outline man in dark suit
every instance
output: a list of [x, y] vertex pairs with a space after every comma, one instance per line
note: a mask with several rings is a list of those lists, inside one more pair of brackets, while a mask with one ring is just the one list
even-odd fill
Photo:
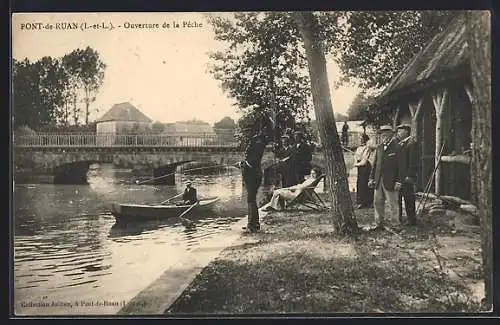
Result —
[[197, 191], [192, 185], [191, 181], [187, 181], [185, 190], [183, 194], [183, 199], [184, 203], [189, 204], [193, 204], [197, 202]]
[[385, 200], [389, 202], [391, 213], [389, 223], [393, 226], [399, 226], [399, 215], [398, 194], [402, 184], [401, 171], [402, 161], [400, 155], [400, 146], [394, 137], [394, 133], [391, 126], [385, 125], [380, 128], [380, 134], [383, 142], [377, 147], [375, 155], [374, 165], [371, 171], [369, 179], [369, 186], [374, 189], [374, 199], [375, 221], [376, 225], [374, 230], [379, 230], [384, 229], [385, 223]]
[[299, 182], [296, 181], [296, 169], [294, 161], [293, 152], [294, 149], [291, 143], [289, 135], [282, 135], [281, 138], [281, 146], [277, 149], [276, 155], [279, 159], [278, 165], [279, 171], [281, 175], [281, 187], [287, 187], [295, 185]]
[[258, 190], [261, 184], [263, 176], [261, 166], [261, 161], [266, 145], [266, 137], [262, 130], [259, 130], [257, 134], [250, 139], [245, 151], [245, 159], [238, 164], [242, 172], [243, 179], [247, 193], [248, 215], [248, 220], [246, 230], [247, 232], [252, 233], [257, 232], [260, 228], [260, 221], [256, 198]]
[[190, 205], [194, 204], [198, 201], [197, 196], [197, 192], [195, 188], [192, 185], [191, 181], [186, 181], [186, 184], [185, 182], [186, 187], [182, 195], [182, 201], [178, 202], [177, 205]]
[[302, 131], [295, 131], [295, 143], [293, 153], [294, 151], [293, 157], [296, 170], [296, 184], [290, 184], [293, 185], [299, 184], [305, 181], [305, 176], [309, 174], [311, 170], [312, 150], [311, 148], [304, 140]]
[[402, 169], [401, 173], [402, 181], [402, 186], [399, 195], [398, 204], [399, 202], [399, 219], [401, 223], [403, 222], [402, 211], [402, 202], [404, 198], [407, 220], [409, 225], [416, 225], [415, 196], [415, 185], [417, 174], [417, 151], [416, 144], [411, 135], [411, 126], [407, 124], [402, 124], [397, 127], [397, 132], [396, 136], [398, 140], [401, 149]]

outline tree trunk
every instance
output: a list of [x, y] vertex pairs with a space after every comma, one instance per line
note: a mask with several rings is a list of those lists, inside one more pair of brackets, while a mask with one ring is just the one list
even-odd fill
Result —
[[448, 94], [448, 92], [445, 88], [444, 90], [439, 92], [433, 97], [433, 101], [435, 109], [436, 115], [435, 138], [435, 166], [437, 166], [435, 172], [435, 194], [440, 196], [441, 192], [441, 169], [440, 158], [441, 148], [443, 144], [443, 134], [441, 130], [442, 126], [444, 110]]
[[471, 178], [475, 178], [474, 190], [481, 219], [483, 274], [485, 281], [485, 296], [484, 303], [487, 308], [491, 310], [493, 302], [492, 269], [493, 264], [492, 219], [492, 201], [491, 134], [491, 38], [490, 12], [486, 11], [467, 11], [467, 38], [470, 61], [473, 100], [472, 129], [472, 138], [474, 142], [472, 152], [472, 173]]
[[411, 117], [411, 136], [418, 140], [417, 138], [418, 130], [418, 120], [423, 102], [423, 98], [422, 98], [416, 103], [409, 103], [409, 109]]
[[78, 123], [78, 112], [77, 103], [77, 99], [76, 95], [74, 95], [73, 100], [73, 114], [74, 124], [77, 125]]
[[88, 125], [89, 111], [89, 102], [88, 97], [85, 101], [86, 108], [85, 113], [85, 124]]
[[85, 104], [85, 125], [88, 125], [89, 111], [90, 97], [90, 93], [88, 89], [86, 87], [85, 90], [85, 100], [84, 98]]
[[312, 12], [298, 12], [293, 14], [303, 40], [306, 52], [311, 83], [311, 87], [315, 112], [316, 117], [326, 163], [328, 182], [332, 200], [332, 213], [334, 227], [336, 232], [342, 234], [353, 234], [357, 232], [358, 228], [357, 223], [349, 190], [346, 168], [342, 149], [336, 126], [330, 95], [325, 58], [318, 35], [318, 27], [316, 18]]
[[400, 114], [400, 106], [399, 104], [396, 108], [393, 118], [393, 130], [394, 128], [395, 130], [398, 125]]

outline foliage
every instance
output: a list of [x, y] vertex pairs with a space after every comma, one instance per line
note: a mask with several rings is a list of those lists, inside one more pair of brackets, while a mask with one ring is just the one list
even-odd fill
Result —
[[[85, 124], [88, 124], [88, 118], [91, 113], [89, 109], [90, 104], [95, 101], [95, 95], [102, 84], [104, 77], [104, 71], [106, 66], [100, 59], [98, 52], [87, 46], [84, 50], [80, 49], [77, 49], [66, 55], [62, 59], [64, 68], [69, 78], [69, 94], [75, 100], [80, 92], [84, 93], [82, 99], [85, 105]], [[75, 111], [74, 117], [78, 116]]]
[[[214, 62], [210, 69], [215, 78], [221, 82], [222, 86], [237, 103], [244, 116], [250, 114], [250, 107], [257, 106], [266, 111], [276, 122], [276, 137], [280, 136], [286, 128], [294, 129], [297, 122], [302, 121], [309, 122], [308, 113], [312, 107], [310, 84], [307, 74], [305, 53], [296, 26], [288, 12], [267, 12], [265, 13], [236, 13], [233, 18], [213, 17], [209, 18], [217, 39], [227, 45], [225, 50], [214, 52], [210, 54]], [[381, 90], [435, 34], [442, 30], [457, 13], [456, 11], [357, 11], [355, 12], [316, 12], [320, 39], [325, 52], [332, 54], [339, 66], [344, 77], [339, 80], [339, 85], [348, 82], [357, 84], [367, 90]], [[372, 105], [370, 99], [366, 114], [367, 121], [374, 125], [386, 122], [391, 115], [390, 109]], [[343, 121], [342, 117], [337, 115], [338, 120]]]
[[52, 133], [50, 132], [69, 133], [96, 133], [96, 122], [91, 122], [88, 124], [61, 124], [51, 123], [39, 128], [39, 132], [47, 132]]
[[350, 121], [351, 120], [365, 120], [367, 108], [365, 94], [364, 92], [359, 92], [355, 97], [349, 107], [347, 111], [347, 115]]
[[[94, 95], [102, 83], [105, 66], [100, 60], [97, 52], [88, 47], [84, 50], [76, 50], [60, 59], [47, 56], [33, 62], [26, 59], [21, 61], [13, 60], [12, 68], [13, 90], [13, 107], [14, 127], [25, 125], [35, 130], [46, 127], [62, 124], [69, 125], [69, 120], [72, 114], [74, 124], [78, 124], [79, 114], [80, 109], [77, 102], [78, 94], [84, 92], [84, 100], [88, 113], [90, 103], [95, 99]], [[69, 107], [72, 106], [71, 112]]]
[[236, 124], [234, 120], [231, 118], [226, 116], [219, 121], [215, 123], [214, 124], [214, 129], [226, 129], [233, 130], [236, 128]]
[[343, 17], [344, 27], [341, 33], [337, 34], [338, 42], [334, 43], [333, 50], [346, 81], [357, 82], [363, 89], [380, 89], [386, 86], [389, 82], [425, 45], [428, 41], [445, 27], [459, 12], [453, 11], [358, 11], [354, 12], [346, 12]]
[[35, 128], [39, 126], [46, 125], [60, 117], [60, 109], [64, 103], [64, 89], [67, 83], [67, 79], [61, 68], [59, 60], [48, 57], [44, 57], [33, 63], [26, 59], [22, 61], [13, 60], [13, 95], [14, 127], [25, 125], [31, 128]]
[[[444, 29], [453, 18], [461, 13], [457, 11], [441, 11], [368, 11], [346, 12], [343, 17], [344, 27], [340, 33], [336, 35], [338, 42], [333, 44], [331, 50], [336, 58], [343, 76], [339, 83], [341, 84], [347, 82], [354, 83], [366, 90], [379, 91], [384, 88], [435, 35]], [[356, 116], [364, 115], [359, 110], [363, 107], [366, 122], [374, 126], [389, 122], [393, 113], [390, 107], [382, 107], [375, 104], [375, 97], [368, 96], [367, 105], [359, 106], [359, 102], [354, 103], [351, 115]]]
[[[253, 132], [251, 128], [245, 126], [255, 124], [257, 116], [252, 108], [257, 107], [275, 123], [275, 129], [272, 138], [277, 139], [282, 135], [287, 128], [295, 129], [299, 127], [298, 122], [308, 123], [308, 113], [312, 106], [309, 78], [307, 74], [305, 55], [297, 28], [289, 13], [281, 12], [254, 13], [235, 13], [231, 19], [218, 16], [208, 18], [214, 30], [216, 40], [224, 42], [227, 46], [225, 50], [214, 52], [210, 54], [214, 62], [210, 70], [216, 79], [220, 81], [222, 86], [236, 102], [243, 115], [239, 123], [239, 139], [243, 141], [254, 134], [247, 134], [245, 130]], [[320, 16], [326, 21], [333, 16]], [[337, 25], [333, 24], [327, 24], [330, 28]]]

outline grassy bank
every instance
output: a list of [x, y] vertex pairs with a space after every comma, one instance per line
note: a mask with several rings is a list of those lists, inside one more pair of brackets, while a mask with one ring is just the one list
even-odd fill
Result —
[[[224, 250], [218, 259], [208, 265], [165, 314], [222, 313], [331, 313], [378, 312], [438, 312], [461, 311], [472, 312], [478, 310], [482, 286], [480, 263], [480, 243], [478, 227], [447, 218], [424, 217], [417, 227], [404, 229], [401, 233], [364, 231], [356, 238], [339, 238], [332, 233], [331, 217], [328, 212], [295, 211], [291, 212], [273, 212], [264, 219], [262, 233], [247, 238], [244, 244]], [[373, 209], [357, 210], [358, 221], [361, 226], [370, 224], [373, 219]]]

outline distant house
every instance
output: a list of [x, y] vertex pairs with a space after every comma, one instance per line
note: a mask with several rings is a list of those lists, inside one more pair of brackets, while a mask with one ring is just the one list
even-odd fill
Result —
[[165, 124], [162, 134], [176, 137], [176, 141], [178, 145], [185, 145], [198, 144], [204, 143], [209, 140], [214, 138], [216, 134], [210, 124], [206, 122], [198, 120], [191, 120], [189, 121], [179, 121], [172, 123]]
[[113, 105], [101, 118], [96, 121], [96, 131], [97, 135], [107, 135], [106, 139], [100, 137], [98, 141], [103, 141], [107, 144], [116, 143], [117, 135], [132, 134], [140, 134], [149, 133], [151, 129], [152, 120], [127, 101]]

